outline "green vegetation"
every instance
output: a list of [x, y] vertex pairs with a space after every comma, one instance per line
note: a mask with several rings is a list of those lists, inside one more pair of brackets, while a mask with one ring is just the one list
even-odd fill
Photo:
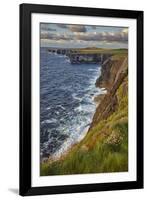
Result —
[[91, 173], [114, 172], [120, 172], [128, 170], [128, 87], [127, 89], [128, 81], [127, 76], [123, 82], [117, 90], [116, 94], [118, 101], [118, 106], [116, 111], [110, 116], [106, 120], [102, 120], [95, 126], [91, 129], [83, 140], [72, 148], [66, 155], [59, 160], [52, 162], [42, 163], [40, 171], [42, 176], [49, 175], [57, 175], [72, 174]]
[[126, 49], [108, 49], [104, 48], [106, 49], [98, 48], [84, 48], [82, 49], [76, 49], [77, 52], [76, 53], [78, 52], [84, 54], [84, 53], [87, 54], [95, 54], [93, 53], [99, 54], [97, 53], [104, 54], [127, 54], [128, 52], [128, 50]]

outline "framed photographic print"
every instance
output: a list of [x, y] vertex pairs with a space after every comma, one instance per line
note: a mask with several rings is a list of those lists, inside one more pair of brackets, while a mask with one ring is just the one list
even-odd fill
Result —
[[89, 8], [58, 6], [27, 4], [21, 4], [20, 7], [20, 195], [35, 195], [65, 193], [100, 191], [143, 188], [143, 11], [135, 11]]

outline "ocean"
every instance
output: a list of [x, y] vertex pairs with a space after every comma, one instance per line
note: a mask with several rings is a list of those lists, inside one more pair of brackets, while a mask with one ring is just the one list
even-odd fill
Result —
[[63, 154], [74, 144], [78, 142], [83, 139], [88, 129], [93, 117], [94, 113], [96, 109], [96, 104], [94, 101], [94, 97], [105, 92], [101, 89], [95, 86], [96, 79], [100, 76], [101, 70], [101, 66], [97, 64], [71, 64], [67, 56], [48, 52], [47, 49], [42, 47], [40, 50], [40, 151], [41, 159], [48, 158], [48, 157], [57, 158]]

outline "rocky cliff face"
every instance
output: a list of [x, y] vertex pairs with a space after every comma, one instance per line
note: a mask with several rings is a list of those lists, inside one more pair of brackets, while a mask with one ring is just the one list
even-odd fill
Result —
[[102, 120], [106, 119], [117, 109], [118, 105], [118, 99], [116, 93], [118, 89], [123, 82], [128, 73], [128, 61], [127, 56], [115, 56], [110, 58], [109, 58], [103, 63], [102, 68], [101, 75], [98, 80], [97, 78], [96, 85], [98, 87], [105, 88], [107, 89], [107, 93], [103, 98], [101, 101], [101, 102], [97, 108], [95, 113], [89, 130], [90, 130]]

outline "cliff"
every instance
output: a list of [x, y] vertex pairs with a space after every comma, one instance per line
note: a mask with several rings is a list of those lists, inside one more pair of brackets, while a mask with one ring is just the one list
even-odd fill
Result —
[[109, 58], [103, 63], [100, 78], [95, 82], [97, 87], [107, 88], [107, 94], [101, 98], [98, 106], [94, 115], [91, 125], [87, 134], [83, 140], [74, 146], [68, 151], [66, 155], [62, 156], [59, 160], [55, 161], [49, 161], [41, 164], [41, 175], [52, 175], [69, 174], [92, 173], [115, 172], [122, 172], [128, 170], [128, 65], [127, 54], [117, 54]]
[[111, 114], [117, 110], [119, 102], [118, 101], [117, 95], [117, 91], [120, 86], [123, 82], [128, 73], [128, 60], [126, 56], [114, 56], [111, 58], [109, 58], [103, 63], [102, 68], [101, 75], [99, 79], [97, 79], [96, 84], [97, 87], [103, 88], [107, 89], [107, 93], [101, 101], [100, 105], [97, 107], [93, 120], [91, 124], [90, 129], [93, 127], [102, 120], [107, 119]]

